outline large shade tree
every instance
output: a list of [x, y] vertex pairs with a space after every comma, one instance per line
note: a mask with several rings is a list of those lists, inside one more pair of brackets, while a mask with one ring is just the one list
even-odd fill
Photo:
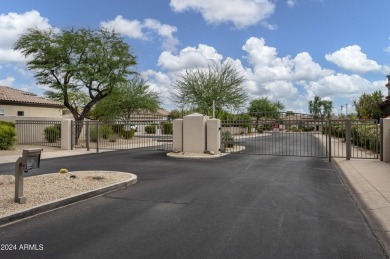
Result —
[[354, 100], [353, 103], [354, 105], [359, 119], [376, 119], [378, 120], [383, 117], [383, 112], [381, 108], [381, 105], [383, 101], [384, 97], [383, 93], [380, 91], [375, 91], [371, 94], [365, 94], [367, 93], [362, 94], [359, 98], [359, 100]]
[[186, 70], [184, 74], [179, 77], [173, 85], [173, 92], [172, 90], [173, 101], [177, 103], [182, 108], [188, 108], [202, 113], [208, 115], [212, 114], [213, 101], [215, 101], [216, 113], [220, 112], [225, 109], [228, 110], [238, 110], [243, 106], [248, 96], [243, 86], [244, 78], [232, 64], [227, 62], [221, 65], [210, 66], [206, 69], [198, 68], [199, 69]]
[[160, 97], [158, 92], [152, 90], [145, 80], [139, 76], [134, 76], [131, 80], [116, 87], [108, 97], [97, 103], [92, 113], [95, 118], [100, 119], [119, 119], [123, 121], [129, 121], [132, 115], [137, 112], [155, 112], [159, 107], [160, 103]]
[[315, 96], [313, 100], [310, 100], [308, 103], [310, 115], [311, 113], [314, 117], [315, 118], [319, 118], [323, 119], [324, 117], [329, 118], [330, 118], [332, 111], [333, 106], [333, 102], [330, 100], [324, 100], [319, 97], [320, 96]]
[[[62, 101], [72, 114], [76, 122], [82, 122], [94, 105], [109, 95], [116, 86], [127, 81], [127, 76], [133, 73], [129, 68], [136, 64], [136, 59], [130, 50], [130, 46], [114, 31], [105, 29], [73, 28], [60, 30], [62, 31], [30, 29], [17, 40], [14, 49], [19, 51], [28, 58], [27, 68], [35, 73], [35, 77], [37, 84], [50, 88], [45, 94], [49, 97]], [[77, 135], [82, 130], [78, 126]]]

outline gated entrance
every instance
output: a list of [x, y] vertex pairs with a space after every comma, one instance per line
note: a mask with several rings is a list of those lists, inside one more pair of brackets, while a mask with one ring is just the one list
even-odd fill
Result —
[[125, 121], [85, 121], [81, 123], [73, 122], [72, 125], [72, 148], [79, 148], [96, 149], [98, 153], [100, 149], [108, 149], [112, 150], [129, 149], [158, 150], [172, 150], [172, 123], [167, 117], [150, 114], [138, 114], [129, 118]]
[[235, 154], [269, 155], [292, 156], [323, 157], [368, 158], [377, 159], [379, 155], [379, 126], [377, 122], [373, 120], [358, 120], [354, 121], [346, 120], [334, 120], [314, 119], [312, 116], [303, 114], [286, 115], [285, 113], [262, 113], [258, 114], [237, 115], [229, 119], [221, 120], [221, 135], [222, 151]]

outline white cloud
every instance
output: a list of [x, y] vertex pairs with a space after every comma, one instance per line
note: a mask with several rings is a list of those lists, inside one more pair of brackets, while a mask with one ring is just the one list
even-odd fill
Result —
[[144, 22], [144, 27], [155, 31], [163, 40], [163, 49], [171, 51], [176, 51], [176, 45], [180, 42], [177, 38], [172, 35], [177, 32], [177, 28], [174, 26], [169, 25], [165, 24], [161, 24], [159, 21], [152, 19], [146, 19]]
[[146, 19], [142, 22], [138, 20], [128, 20], [124, 18], [119, 14], [114, 20], [101, 22], [100, 26], [104, 28], [115, 29], [115, 31], [121, 34], [130, 38], [138, 39], [143, 40], [150, 40], [156, 36], [160, 37], [162, 41], [162, 46], [164, 50], [176, 51], [176, 45], [180, 42], [173, 34], [177, 32], [177, 27], [166, 24], [162, 24], [158, 21], [154, 19]]
[[167, 107], [165, 108], [170, 110], [175, 108], [175, 106], [172, 102], [170, 96], [170, 91], [173, 79], [167, 74], [157, 71], [150, 70], [146, 70], [141, 73], [144, 79], [145, 78], [152, 89], [160, 94], [163, 107]]
[[222, 55], [218, 54], [216, 50], [212, 47], [203, 44], [199, 44], [197, 48], [192, 47], [188, 47], [183, 49], [176, 55], [172, 54], [171, 52], [167, 51], [162, 52], [160, 56], [158, 61], [158, 65], [164, 69], [170, 72], [176, 72], [182, 70], [194, 68], [206, 67], [215, 63], [219, 63], [223, 59]]
[[0, 62], [24, 62], [25, 59], [20, 53], [13, 50], [14, 45], [20, 36], [22, 34], [26, 32], [28, 28], [35, 28], [45, 30], [53, 27], [49, 23], [47, 18], [41, 17], [39, 11], [33, 10], [20, 14], [12, 12], [5, 14], [0, 14]]
[[5, 86], [12, 86], [14, 81], [15, 81], [15, 78], [10, 76], [9, 76], [4, 79], [0, 79], [0, 85]]
[[171, 0], [170, 5], [173, 10], [177, 12], [183, 12], [189, 10], [201, 13], [203, 17], [208, 23], [217, 24], [228, 22], [232, 22], [236, 28], [242, 28], [253, 25], [265, 20], [275, 12], [275, 5], [272, 1], [266, 0]]
[[356, 45], [352, 45], [341, 49], [331, 54], [326, 54], [325, 59], [335, 64], [341, 68], [352, 71], [356, 73], [364, 73], [372, 71], [378, 71], [382, 68], [376, 61], [368, 59], [366, 54], [362, 53], [360, 46]]
[[337, 73], [337, 74], [330, 75], [315, 81], [308, 82], [304, 84], [307, 91], [311, 96], [317, 95], [323, 97], [338, 96], [351, 97], [355, 97], [361, 93], [366, 92], [372, 92], [372, 83], [366, 79], [358, 75], [349, 75]]
[[305, 52], [299, 53], [293, 58], [290, 56], [278, 57], [277, 49], [266, 45], [263, 38], [250, 37], [246, 42], [242, 49], [247, 52], [246, 58], [253, 67], [253, 72], [259, 83], [263, 83], [277, 81], [291, 81], [314, 80], [332, 74], [333, 70], [324, 69], [317, 63], [315, 63], [309, 53]]
[[130, 38], [147, 40], [146, 39], [146, 37], [142, 31], [142, 26], [140, 21], [136, 20], [128, 20], [123, 18], [123, 16], [119, 15], [114, 19], [114, 20], [102, 22], [101, 21], [100, 26], [104, 28], [113, 29], [117, 32]]
[[288, 7], [293, 8], [296, 4], [296, 0], [287, 0], [287, 3]]

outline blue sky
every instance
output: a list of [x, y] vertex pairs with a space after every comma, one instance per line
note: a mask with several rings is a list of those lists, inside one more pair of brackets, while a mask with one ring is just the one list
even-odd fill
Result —
[[52, 1], [0, 0], [0, 84], [36, 93], [42, 95], [45, 88], [35, 84], [33, 74], [26, 70], [24, 57], [12, 50], [14, 44], [20, 34], [30, 27], [42, 28], [87, 27], [95, 28], [102, 27], [115, 28], [131, 46], [139, 64], [135, 69], [145, 77], [154, 90], [159, 91], [163, 98], [163, 107], [168, 110], [176, 108], [175, 104], [171, 102], [169, 91], [177, 76], [187, 69], [200, 68], [216, 63], [232, 62], [245, 78], [245, 86], [251, 99], [264, 97], [284, 103], [287, 109], [299, 112], [308, 112], [308, 103], [315, 95], [334, 101], [334, 114], [345, 113], [345, 108], [341, 111], [340, 107], [348, 105], [348, 113], [353, 111], [353, 100], [358, 99], [361, 94], [381, 90], [387, 95], [386, 82], [386, 75], [390, 73], [390, 45], [389, 16], [390, 2], [386, 0], [357, 1], [347, 0], [147, 0], [140, 1], [107, 0]]

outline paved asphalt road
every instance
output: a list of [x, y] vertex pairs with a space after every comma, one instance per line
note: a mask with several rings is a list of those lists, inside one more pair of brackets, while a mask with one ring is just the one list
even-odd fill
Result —
[[[42, 160], [40, 173], [56, 172], [63, 167], [73, 170], [112, 170], [132, 172], [138, 175], [140, 182], [133, 186], [8, 225], [0, 228], [0, 244], [35, 244], [40, 251], [0, 251], [0, 258], [286, 258], [387, 258], [384, 252], [332, 166], [325, 158], [239, 155], [231, 155], [211, 160], [177, 160], [166, 157], [164, 152], [128, 150], [72, 157]], [[0, 172], [12, 168], [13, 164], [0, 165]]]

